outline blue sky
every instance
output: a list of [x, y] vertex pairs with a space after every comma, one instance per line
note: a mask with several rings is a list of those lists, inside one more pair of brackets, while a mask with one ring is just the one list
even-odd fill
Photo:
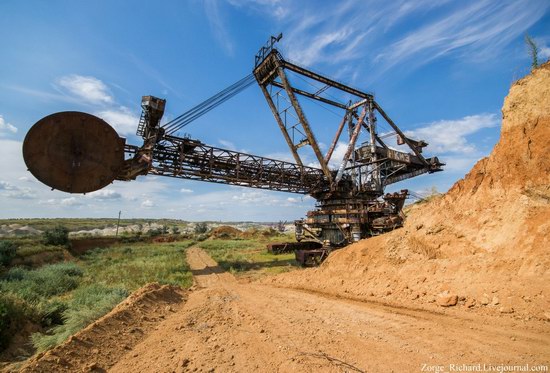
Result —
[[[0, 26], [4, 40], [0, 62], [0, 153], [3, 163], [0, 175], [0, 217], [115, 217], [121, 209], [124, 217], [177, 218], [188, 220], [259, 221], [293, 220], [302, 217], [315, 201], [300, 195], [149, 176], [134, 182], [117, 182], [100, 191], [83, 196], [51, 191], [27, 173], [21, 154], [21, 143], [29, 127], [42, 117], [53, 112], [71, 110], [86, 111], [104, 118], [132, 143], [140, 144], [134, 134], [139, 116], [141, 96], [150, 94], [167, 99], [166, 120], [171, 119], [251, 72], [256, 52], [272, 34], [284, 33], [279, 48], [287, 58], [372, 93], [391, 118], [411, 136], [429, 141], [428, 154], [435, 154], [448, 164], [444, 172], [396, 184], [393, 189], [407, 188], [421, 193], [434, 187], [443, 192], [466, 173], [477, 160], [488, 154], [499, 137], [502, 102], [512, 82], [529, 72], [530, 61], [523, 38], [527, 31], [538, 42], [542, 61], [550, 57], [550, 4], [547, 0], [501, 1], [378, 1], [360, 0], [338, 1], [242, 0], [166, 1], [155, 3], [140, 1], [27, 1], [5, 0], [0, 3]], [[188, 134], [208, 144], [283, 159], [292, 159], [259, 88], [255, 85], [185, 128]], [[341, 118], [335, 114], [304, 101], [307, 114], [321, 143], [328, 144]]]

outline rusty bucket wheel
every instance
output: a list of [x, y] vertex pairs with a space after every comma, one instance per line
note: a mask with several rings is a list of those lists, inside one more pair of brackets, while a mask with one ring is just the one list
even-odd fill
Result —
[[23, 145], [23, 155], [27, 168], [38, 180], [52, 188], [71, 193], [86, 193], [101, 189], [112, 182], [117, 176], [124, 162], [124, 148], [125, 140], [119, 137], [116, 131], [103, 120], [93, 115], [81, 112], [70, 111], [54, 113], [43, 118], [33, 125], [26, 136]]

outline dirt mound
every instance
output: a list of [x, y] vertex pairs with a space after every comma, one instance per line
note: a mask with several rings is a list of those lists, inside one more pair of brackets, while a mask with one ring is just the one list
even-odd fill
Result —
[[285, 286], [313, 289], [340, 295], [379, 300], [388, 303], [410, 304], [416, 307], [447, 307], [455, 305], [485, 313], [513, 314], [516, 318], [534, 318], [550, 319], [548, 308], [550, 270], [550, 156], [548, 141], [550, 134], [550, 63], [546, 63], [531, 74], [515, 83], [504, 102], [501, 138], [489, 157], [480, 160], [464, 178], [456, 183], [447, 194], [411, 208], [404, 227], [388, 234], [362, 241], [333, 253], [320, 268], [296, 273], [285, 274], [269, 281]]
[[5, 224], [0, 226], [0, 237], [11, 237], [30, 236], [34, 236], [44, 233], [41, 231], [36, 229], [29, 226], [23, 226], [19, 224], [13, 224], [9, 225]]
[[141, 341], [144, 335], [150, 332], [169, 315], [175, 312], [184, 302], [187, 297], [187, 293], [178, 287], [155, 284], [148, 284], [132, 294], [108, 314], [70, 338], [66, 342], [47, 352], [35, 356], [22, 368], [20, 372], [80, 372], [93, 371], [104, 372], [112, 366], [125, 354]]
[[210, 233], [210, 237], [216, 239], [233, 239], [241, 237], [242, 231], [238, 229], [231, 226], [220, 226], [213, 229]]

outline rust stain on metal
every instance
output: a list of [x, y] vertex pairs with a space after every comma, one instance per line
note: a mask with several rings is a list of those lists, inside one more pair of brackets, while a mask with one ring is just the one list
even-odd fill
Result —
[[54, 189], [72, 193], [86, 193], [100, 189], [111, 183], [117, 176], [124, 161], [124, 146], [125, 140], [119, 137], [115, 130], [103, 120], [90, 114], [79, 112], [60, 112], [45, 117], [32, 126], [25, 138], [23, 145], [23, 156], [28, 169], [37, 179]]

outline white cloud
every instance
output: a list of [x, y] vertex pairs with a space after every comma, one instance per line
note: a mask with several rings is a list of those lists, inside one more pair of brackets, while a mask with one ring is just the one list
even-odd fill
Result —
[[289, 14], [290, 10], [288, 6], [287, 1], [279, 0], [229, 0], [228, 2], [232, 5], [239, 8], [246, 7], [271, 15], [280, 20]]
[[545, 46], [541, 46], [539, 50], [539, 55], [542, 60], [541, 62], [545, 62], [543, 61], [546, 60], [550, 58], [550, 47]]
[[5, 120], [1, 114], [0, 117], [0, 136], [3, 136], [6, 132], [10, 133], [15, 134], [18, 130], [15, 126], [6, 121]]
[[522, 34], [542, 17], [548, 7], [548, 3], [534, 1], [529, 3], [519, 2], [496, 2], [480, 1], [468, 4], [409, 33], [401, 39], [394, 42], [378, 55], [376, 60], [383, 66], [383, 70], [387, 70], [396, 65], [406, 62], [409, 67], [418, 67], [442, 56], [458, 51], [462, 57], [485, 59], [493, 58], [511, 41]]
[[348, 147], [348, 144], [339, 141], [336, 146], [329, 162], [329, 167], [333, 169], [337, 169], [340, 166]]
[[235, 144], [229, 141], [225, 140], [221, 139], [223, 140], [218, 140], [218, 141], [221, 145], [223, 147], [229, 150], [236, 150], [236, 148]]
[[91, 76], [84, 76], [74, 74], [62, 77], [57, 80], [57, 84], [65, 89], [72, 94], [89, 103], [96, 104], [110, 104], [115, 101], [109, 91], [108, 87], [100, 80]]
[[220, 12], [219, 8], [221, 3], [217, 0], [205, 0], [203, 2], [205, 10], [212, 32], [217, 40], [219, 45], [230, 55], [233, 55], [234, 51], [233, 43], [226, 28], [225, 22]]
[[29, 188], [16, 188], [16, 189], [8, 191], [7, 193], [1, 194], [5, 197], [13, 199], [33, 199], [37, 197], [36, 193], [31, 189]]
[[98, 200], [108, 200], [121, 199], [122, 195], [119, 193], [113, 190], [109, 189], [102, 189], [90, 193], [86, 195], [88, 198], [92, 198]]
[[[463, 60], [492, 60], [505, 51], [505, 47], [522, 34], [546, 14], [550, 6], [548, 0], [518, 1], [483, 1], [473, 0], [460, 2], [424, 0], [413, 1], [399, 0], [382, 2], [375, 0], [346, 0], [338, 2], [301, 1], [296, 3], [289, 0], [273, 1], [229, 0], [234, 7], [254, 11], [273, 18], [284, 32], [284, 41], [279, 47], [289, 59], [308, 65], [328, 64], [341, 66], [343, 61], [354, 62], [342, 78], [348, 81], [363, 71], [363, 80], [374, 80], [391, 68], [398, 65], [411, 70], [443, 56], [453, 55]], [[274, 11], [275, 7], [283, 8], [282, 12]], [[541, 48], [541, 57], [548, 53]], [[364, 70], [368, 70], [368, 77], [364, 76]]]
[[15, 190], [16, 188], [15, 186], [8, 182], [4, 181], [0, 181], [0, 190]]
[[68, 197], [70, 198], [65, 198], [61, 200], [61, 205], [66, 206], [73, 206], [80, 205], [82, 204], [80, 200], [75, 197]]
[[180, 191], [180, 193], [193, 193], [193, 190], [185, 188], [181, 188]]
[[1, 196], [12, 199], [31, 199], [36, 198], [36, 194], [31, 188], [25, 187], [20, 187], [9, 182], [5, 181], [0, 181], [0, 191], [4, 191]]
[[430, 152], [436, 153], [474, 153], [477, 149], [474, 143], [469, 141], [467, 137], [485, 128], [490, 128], [498, 126], [500, 121], [496, 114], [480, 114], [469, 116], [455, 120], [442, 120], [433, 122], [423, 127], [408, 131], [405, 131], [406, 135], [416, 139], [426, 140], [429, 144], [428, 148]]
[[155, 206], [155, 204], [152, 200], [148, 199], [146, 199], [141, 203], [141, 207], [144, 208], [151, 208]]
[[138, 116], [131, 112], [131, 110], [121, 105], [118, 109], [110, 109], [97, 112], [94, 114], [103, 119], [112, 126], [113, 126], [118, 133], [122, 135], [130, 135], [135, 134], [139, 120]]
[[346, 48], [345, 46], [351, 31], [348, 27], [342, 29], [336, 30], [318, 35], [305, 46], [299, 49], [291, 49], [289, 52], [289, 59], [297, 60], [301, 63], [308, 65], [312, 64], [320, 60], [325, 58], [324, 53], [329, 47], [341, 47]]
[[59, 201], [55, 199], [51, 198], [53, 199], [41, 200], [38, 203], [41, 205], [48, 205], [57, 206], [59, 203]]

